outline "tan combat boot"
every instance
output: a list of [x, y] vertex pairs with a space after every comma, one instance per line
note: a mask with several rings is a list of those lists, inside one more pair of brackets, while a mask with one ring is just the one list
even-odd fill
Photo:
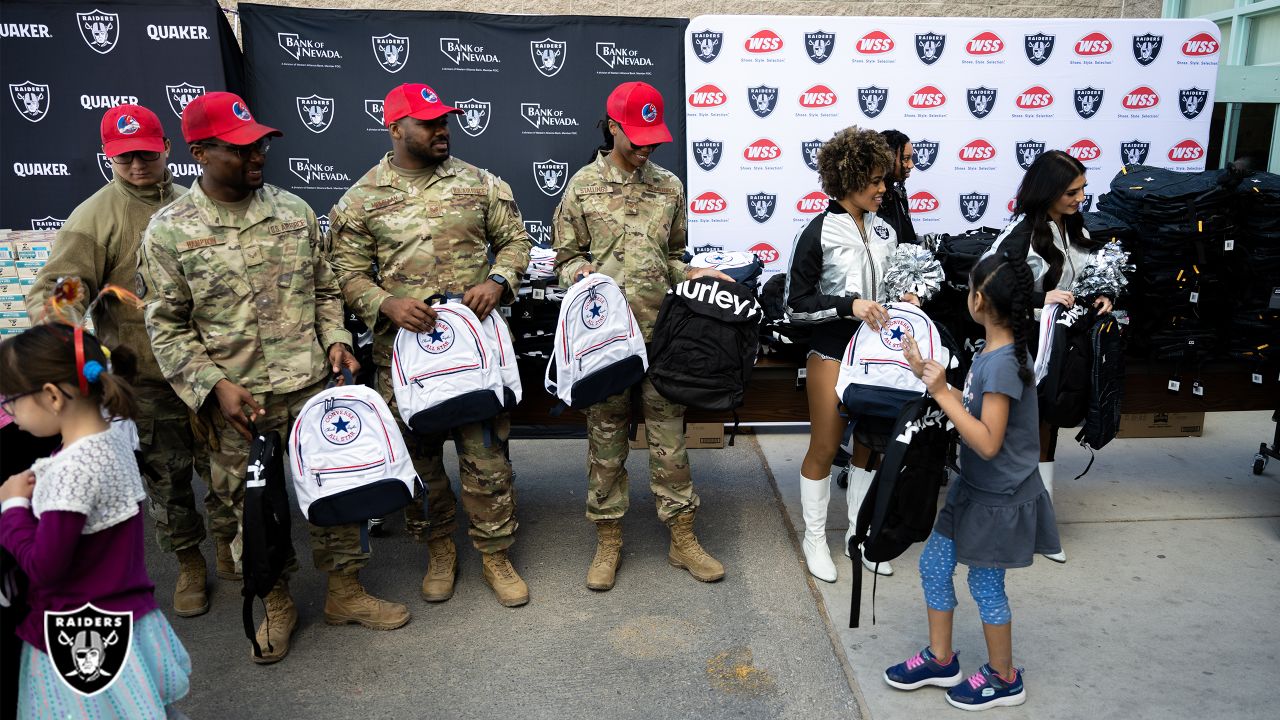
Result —
[[328, 574], [328, 590], [324, 610], [325, 622], [331, 625], [355, 623], [375, 630], [392, 630], [409, 623], [410, 613], [405, 605], [379, 599], [369, 595], [360, 583], [355, 572], [333, 571]]
[[289, 652], [290, 640], [297, 623], [297, 611], [286, 584], [281, 580], [269, 593], [265, 600], [267, 614], [257, 630], [256, 638], [262, 653], [262, 657], [255, 656], [250, 648], [251, 658], [256, 664], [270, 664], [282, 660]]
[[511, 564], [505, 550], [492, 553], [482, 553], [483, 577], [494, 591], [500, 603], [506, 607], [516, 607], [526, 604], [530, 598], [528, 586], [520, 577]]
[[724, 578], [724, 566], [702, 548], [693, 532], [694, 512], [690, 511], [680, 514], [670, 521], [671, 542], [668, 560], [671, 565], [685, 569], [696, 579], [703, 582], [713, 582]]
[[181, 617], [193, 617], [206, 613], [210, 607], [207, 591], [207, 572], [206, 563], [199, 546], [181, 549], [176, 552], [180, 567], [173, 599], [175, 613]]
[[242, 581], [242, 574], [237, 570], [232, 554], [229, 541], [215, 540], [216, 558], [216, 575], [221, 579], [235, 581]]
[[429, 565], [428, 570], [422, 581], [421, 594], [427, 602], [444, 602], [453, 596], [457, 566], [457, 550], [451, 537], [446, 537], [429, 539], [427, 544], [429, 556]]
[[587, 588], [604, 592], [613, 588], [621, 557], [620, 552], [622, 546], [621, 525], [619, 520], [597, 521], [598, 540], [594, 558], [587, 574]]

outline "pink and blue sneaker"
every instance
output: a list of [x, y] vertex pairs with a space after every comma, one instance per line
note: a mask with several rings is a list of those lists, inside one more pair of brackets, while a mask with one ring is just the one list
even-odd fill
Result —
[[927, 647], [904, 662], [888, 668], [884, 674], [884, 680], [892, 687], [902, 690], [913, 690], [928, 685], [950, 688], [962, 682], [963, 678], [958, 659], [958, 653], [953, 653], [948, 664], [941, 664]]
[[984, 665], [966, 681], [947, 690], [947, 700], [952, 706], [969, 711], [978, 711], [995, 707], [1022, 705], [1026, 700], [1021, 668], [1015, 668], [1015, 676], [1012, 682], [1007, 681], [1000, 677], [988, 664]]

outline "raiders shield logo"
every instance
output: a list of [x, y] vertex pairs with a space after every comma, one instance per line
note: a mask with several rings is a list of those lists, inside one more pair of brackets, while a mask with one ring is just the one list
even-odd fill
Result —
[[367, 115], [373, 119], [379, 125], [384, 125], [384, 119], [383, 108], [384, 100], [380, 99], [366, 99], [364, 102], [364, 109]]
[[564, 65], [567, 48], [567, 42], [553, 40], [548, 37], [541, 41], [530, 41], [531, 55], [534, 65], [541, 74], [547, 77], [551, 77], [557, 74]]
[[491, 103], [487, 101], [482, 101], [472, 98], [467, 100], [454, 103], [454, 107], [462, 111], [462, 115], [459, 118], [459, 125], [464, 133], [472, 137], [479, 137], [487, 128], [491, 115]]
[[975, 193], [960, 194], [959, 200], [960, 208], [962, 215], [966, 221], [973, 223], [979, 221], [985, 213], [987, 209], [989, 201], [989, 194]]
[[922, 171], [926, 171], [933, 166], [937, 156], [939, 146], [939, 142], [920, 139], [912, 142], [913, 152], [913, 163], [916, 170]]
[[692, 147], [693, 155], [697, 165], [705, 171], [712, 171], [718, 164], [722, 156], [723, 144], [722, 142], [707, 139], [700, 141], [696, 141], [692, 143]]
[[549, 196], [553, 197], [559, 194], [563, 189], [567, 179], [568, 164], [550, 159], [532, 164], [535, 180], [540, 191]]
[[1162, 46], [1163, 36], [1151, 34], [1132, 36], [1132, 48], [1135, 59], [1141, 66], [1148, 66], [1156, 60]]
[[396, 73], [405, 67], [410, 49], [409, 38], [389, 34], [371, 38], [375, 58], [380, 66], [389, 73]]
[[717, 252], [722, 252], [725, 250], [724, 246], [709, 244], [695, 246], [692, 251], [695, 255], [704, 253]]
[[31, 230], [56, 230], [61, 228], [65, 223], [66, 219], [58, 219], [51, 216], [45, 216], [44, 218], [34, 219], [31, 220]]
[[1088, 212], [1091, 210], [1094, 196], [1091, 194], [1085, 194], [1084, 199], [1079, 206], [1080, 212]]
[[969, 110], [974, 117], [980, 119], [984, 118], [992, 112], [998, 90], [985, 87], [967, 89], [967, 102]]
[[766, 117], [772, 113], [776, 106], [778, 95], [778, 88], [761, 85], [763, 86], [748, 88], [748, 100], [752, 110], [757, 116], [762, 118]]
[[1126, 165], [1140, 165], [1145, 164], [1150, 147], [1150, 143], [1136, 140], [1121, 143], [1121, 155]]
[[1104, 91], [1090, 86], [1082, 89], [1074, 89], [1074, 106], [1079, 116], [1085, 119], [1093, 117], [1099, 110], [1102, 102]]
[[927, 65], [932, 65], [941, 58], [944, 48], [946, 39], [945, 35], [929, 32], [931, 33], [915, 34], [915, 47], [917, 55], [921, 61]]
[[801, 154], [805, 163], [810, 169], [816, 172], [818, 169], [818, 153], [823, 141], [814, 139], [816, 140], [802, 141]]
[[812, 33], [805, 33], [805, 48], [809, 58], [815, 63], [821, 64], [830, 59], [835, 39], [835, 34], [819, 30]]
[[109, 158], [103, 153], [97, 153], [98, 167], [105, 181], [109, 182], [112, 180], [113, 176], [112, 164]]
[[32, 122], [39, 122], [47, 115], [49, 108], [49, 84], [26, 82], [9, 84], [11, 98], [20, 115], [25, 119]]
[[1024, 35], [1024, 50], [1029, 61], [1036, 66], [1042, 65], [1049, 60], [1053, 50], [1056, 36], [1048, 34], [1038, 33]]
[[552, 240], [552, 231], [550, 226], [540, 220], [525, 220], [524, 225], [526, 232], [534, 244], [540, 247], [549, 248]]
[[723, 44], [723, 33], [707, 30], [691, 33], [692, 48], [696, 57], [704, 63], [710, 63], [717, 59]]
[[1183, 89], [1179, 91], [1179, 109], [1186, 119], [1195, 119], [1203, 110], [1207, 101], [1208, 91], [1206, 90], [1193, 87], [1188, 89]]
[[1022, 169], [1027, 170], [1039, 155], [1043, 153], [1046, 146], [1045, 142], [1030, 140], [1017, 142], [1015, 146], [1015, 152], [1018, 163]]
[[334, 103], [334, 98], [325, 98], [314, 94], [307, 97], [296, 97], [296, 105], [299, 116], [307, 129], [318, 134], [328, 129], [333, 119]]
[[758, 223], [766, 223], [772, 216], [776, 207], [776, 194], [756, 193], [747, 196], [747, 205], [751, 218]]
[[76, 13], [78, 27], [82, 37], [91, 49], [100, 54], [106, 54], [112, 51], [116, 45], [119, 35], [119, 17], [117, 13], [109, 13], [94, 9], [92, 12]]
[[131, 612], [112, 612], [100, 610], [90, 603], [76, 610], [65, 612], [45, 611], [44, 628], [49, 660], [53, 663], [57, 675], [73, 692], [86, 696], [92, 696], [107, 690], [119, 676], [131, 652], [133, 616]]
[[870, 87], [858, 88], [858, 97], [859, 107], [864, 114], [869, 118], [873, 118], [879, 115], [884, 109], [887, 99], [887, 89], [874, 86], [868, 86]]
[[205, 86], [196, 86], [185, 82], [179, 85], [166, 85], [166, 94], [171, 110], [180, 118], [185, 107], [193, 100], [206, 92]]

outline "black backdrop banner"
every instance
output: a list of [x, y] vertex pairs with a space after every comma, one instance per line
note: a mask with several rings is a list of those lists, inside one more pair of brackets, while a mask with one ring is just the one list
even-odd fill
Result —
[[107, 109], [121, 103], [138, 103], [156, 112], [174, 145], [168, 162], [178, 184], [191, 185], [198, 172], [181, 138], [180, 113], [186, 102], [204, 92], [236, 88], [240, 67], [239, 48], [215, 0], [135, 0], [131, 2], [68, 2], [56, 0], [3, 0], [0, 4], [0, 87], [6, 96], [0, 100], [0, 227], [16, 229], [57, 229], [75, 207], [110, 179], [112, 173], [100, 148], [100, 120]]
[[267, 181], [301, 195], [322, 218], [343, 193], [390, 149], [390, 139], [382, 122], [381, 105], [388, 90], [404, 82], [420, 82], [432, 86], [446, 102], [467, 112], [451, 121], [452, 155], [502, 176], [510, 184], [534, 240], [550, 240], [550, 217], [570, 176], [588, 162], [602, 135], [596, 124], [603, 117], [607, 94], [620, 83], [638, 80], [653, 84], [665, 97], [666, 121], [675, 141], [658, 148], [652, 159], [685, 180], [683, 77], [685, 19], [560, 16], [508, 16], [451, 12], [316, 10], [241, 3], [239, 7], [250, 106], [259, 121], [282, 130], [284, 137], [273, 141], [266, 170]]

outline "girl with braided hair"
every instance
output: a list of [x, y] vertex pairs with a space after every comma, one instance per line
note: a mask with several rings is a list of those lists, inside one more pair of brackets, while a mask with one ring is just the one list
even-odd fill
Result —
[[[924, 361], [914, 341], [909, 338], [903, 354], [961, 436], [960, 476], [951, 488], [919, 561], [928, 617], [929, 645], [907, 661], [887, 669], [883, 678], [892, 687], [909, 691], [928, 685], [948, 687], [947, 702], [966, 711], [1021, 704], [1027, 699], [1020, 670], [1013, 665], [1010, 608], [1004, 589], [1005, 569], [1030, 566], [1035, 554], [1061, 550], [1052, 503], [1039, 475], [1038, 403], [1023, 335], [1032, 313], [1033, 273], [1021, 255], [1006, 251], [978, 262], [971, 274], [968, 307], [971, 317], [985, 328], [985, 346], [974, 358], [962, 392], [947, 385], [944, 366], [933, 360]], [[952, 642], [953, 613], [957, 602], [952, 578], [958, 562], [969, 566], [968, 583], [982, 620], [989, 661], [965, 681]]]

